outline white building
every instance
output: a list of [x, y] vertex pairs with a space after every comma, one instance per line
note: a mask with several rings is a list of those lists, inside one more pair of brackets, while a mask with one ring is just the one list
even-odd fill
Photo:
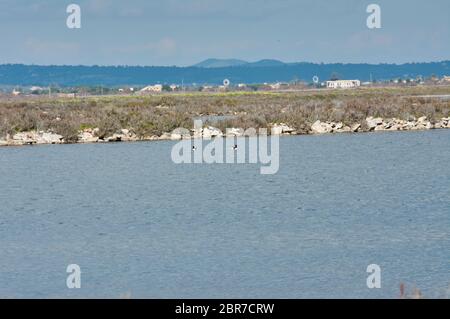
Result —
[[37, 86], [32, 86], [30, 89], [31, 92], [39, 92], [45, 90], [41, 87]]
[[334, 81], [327, 81], [326, 86], [327, 84], [327, 88], [337, 89], [342, 88], [352, 88], [359, 87], [361, 86], [361, 82], [358, 80], [338, 80]]
[[450, 76], [445, 76], [442, 78], [442, 82], [444, 83], [449, 82], [450, 84]]
[[271, 89], [275, 90], [279, 90], [280, 89], [282, 84], [278, 82], [278, 83], [271, 84], [269, 85]]
[[149, 86], [145, 87], [139, 91], [144, 92], [160, 93], [162, 92], [163, 86], [159, 84], [151, 86]]

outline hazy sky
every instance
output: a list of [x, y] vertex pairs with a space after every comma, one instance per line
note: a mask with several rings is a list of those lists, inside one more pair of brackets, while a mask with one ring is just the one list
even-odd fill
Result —
[[[397, 63], [450, 60], [450, 0], [217, 0], [75, 0], [71, 1], [55, 0], [0, 0], [0, 63], [131, 65], [191, 65], [207, 58], [238, 58], [252, 61], [268, 58], [278, 59], [288, 62], [393, 62]], [[382, 29], [369, 30], [366, 25], [366, 7], [372, 3], [380, 4], [382, 11]], [[66, 25], [66, 7], [72, 3], [80, 4], [82, 12], [82, 29], [68, 29]]]

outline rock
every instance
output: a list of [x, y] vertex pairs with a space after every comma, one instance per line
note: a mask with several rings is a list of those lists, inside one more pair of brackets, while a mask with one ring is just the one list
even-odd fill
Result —
[[388, 122], [383, 124], [384, 129], [389, 130], [395, 125], [395, 122], [392, 120]]
[[182, 128], [178, 128], [173, 131], [172, 132], [171, 136], [171, 140], [182, 140], [180, 139], [188, 140], [192, 138], [191, 135], [190, 131], [187, 129]]
[[[394, 118], [388, 121], [389, 122], [384, 122], [383, 126], [384, 128], [384, 130], [393, 131], [397, 131], [402, 129], [402, 125], [401, 125], [399, 120]], [[381, 130], [383, 129], [379, 129], [377, 130]]]
[[383, 120], [382, 118], [378, 118], [368, 117], [366, 120], [368, 128], [372, 131], [376, 129], [378, 127], [383, 125]]
[[422, 116], [424, 117], [421, 117], [418, 119], [417, 120], [418, 123], [422, 123], [427, 122], [427, 116]]
[[347, 126], [343, 126], [343, 127], [335, 131], [338, 133], [348, 133], [352, 132], [352, 131], [351, 127]]
[[393, 125], [389, 130], [394, 131], [399, 131], [403, 129], [403, 126], [401, 124], [397, 124], [397, 123]]
[[164, 133], [157, 139], [162, 140], [170, 140], [171, 138], [171, 133]]
[[96, 143], [100, 140], [99, 139], [96, 135], [95, 137], [95, 130], [89, 129], [87, 129], [83, 131], [78, 135], [78, 142], [81, 143]]
[[64, 137], [60, 135], [48, 132], [44, 132], [46, 133], [42, 133], [41, 138], [38, 142], [39, 144], [40, 142], [43, 144], [60, 144], [64, 142]]
[[[116, 133], [104, 139], [105, 142], [127, 142], [136, 141], [139, 139], [138, 138], [135, 133], [134, 133], [127, 129], [123, 129], [119, 132], [121, 133]], [[98, 139], [98, 142], [102, 142], [102, 140]]]
[[14, 134], [11, 140], [9, 135], [5, 141], [7, 145], [22, 145], [43, 144], [59, 144], [64, 143], [63, 136], [59, 135], [52, 132], [46, 132], [42, 131], [38, 132], [33, 131], [29, 132], [21, 132]]
[[27, 145], [36, 144], [38, 139], [37, 134], [34, 132], [19, 132], [21, 133], [16, 133], [13, 137], [13, 141], [11, 142], [15, 145]]
[[434, 124], [434, 126], [435, 129], [441, 129], [446, 127], [442, 124], [444, 123], [440, 121]]
[[172, 131], [170, 139], [173, 140], [191, 139], [191, 135], [189, 130], [182, 128], [178, 128], [173, 131]]
[[278, 124], [273, 124], [271, 128], [271, 134], [274, 135], [284, 135], [282, 134], [290, 135], [296, 132], [296, 129], [291, 127], [286, 124], [282, 123]]
[[450, 118], [442, 118], [440, 121], [435, 124], [435, 128], [440, 129], [446, 128], [450, 128]]
[[432, 123], [429, 121], [428, 121], [426, 116], [422, 116], [424, 117], [421, 117], [417, 120], [413, 129], [422, 130], [428, 129], [432, 129], [433, 127]]
[[285, 134], [291, 134], [296, 131], [295, 128], [293, 128], [285, 124], [281, 124], [282, 129], [282, 133]]
[[110, 142], [121, 142], [123, 137], [121, 134], [114, 134], [111, 136], [106, 138], [105, 141]]
[[232, 129], [227, 129], [226, 135], [232, 137], [232, 136], [239, 137], [243, 136], [244, 134], [244, 130], [239, 128], [230, 128]]
[[404, 123], [402, 128], [406, 130], [411, 130], [415, 128], [416, 124], [416, 122], [414, 121], [408, 121], [404, 122]]
[[191, 130], [192, 133], [192, 137], [195, 139], [201, 139], [203, 136], [203, 128], [195, 128]]
[[273, 126], [271, 129], [271, 134], [275, 136], [277, 136], [282, 135], [283, 131], [283, 128], [279, 126]]
[[351, 126], [351, 131], [354, 132], [359, 132], [360, 128], [361, 128], [361, 124], [357, 123]]
[[393, 119], [395, 120], [395, 125], [391, 128], [394, 130], [403, 130], [406, 123], [406, 121], [397, 119]]
[[172, 133], [170, 139], [171, 140], [173, 141], [178, 140], [182, 140], [182, 135], [178, 133]]
[[324, 123], [318, 120], [311, 126], [311, 130], [316, 134], [323, 134], [332, 133], [333, 129], [332, 125], [328, 123]]
[[207, 139], [216, 137], [220, 137], [224, 135], [223, 134], [219, 129], [212, 127], [207, 127], [203, 129], [203, 138]]
[[128, 135], [123, 135], [122, 137], [122, 141], [133, 142], [138, 141], [139, 139], [137, 135], [133, 133], [129, 133]]

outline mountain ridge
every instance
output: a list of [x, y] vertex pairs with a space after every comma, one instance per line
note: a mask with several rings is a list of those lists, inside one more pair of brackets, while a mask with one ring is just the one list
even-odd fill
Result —
[[236, 59], [224, 59], [210, 58], [193, 65], [193, 67], [204, 68], [212, 68], [235, 67], [241, 66], [252, 67], [266, 67], [279, 66], [288, 65], [288, 63], [283, 62], [279, 60], [273, 59], [264, 59], [254, 62], [249, 62], [244, 60]]

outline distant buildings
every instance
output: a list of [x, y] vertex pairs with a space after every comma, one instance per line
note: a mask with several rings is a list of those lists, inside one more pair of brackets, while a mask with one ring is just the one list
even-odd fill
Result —
[[42, 92], [43, 90], [44, 92], [44, 88], [37, 86], [33, 86], [30, 88], [30, 92], [36, 94], [38, 94]]
[[326, 84], [327, 88], [337, 89], [344, 88], [352, 88], [359, 87], [361, 86], [361, 82], [358, 80], [337, 80], [335, 81], [327, 81]]
[[450, 83], [450, 76], [445, 76], [442, 78], [442, 82], [445, 83]]
[[145, 93], [161, 93], [163, 89], [163, 86], [159, 84], [151, 86], [144, 87], [144, 88], [140, 90], [140, 92]]

